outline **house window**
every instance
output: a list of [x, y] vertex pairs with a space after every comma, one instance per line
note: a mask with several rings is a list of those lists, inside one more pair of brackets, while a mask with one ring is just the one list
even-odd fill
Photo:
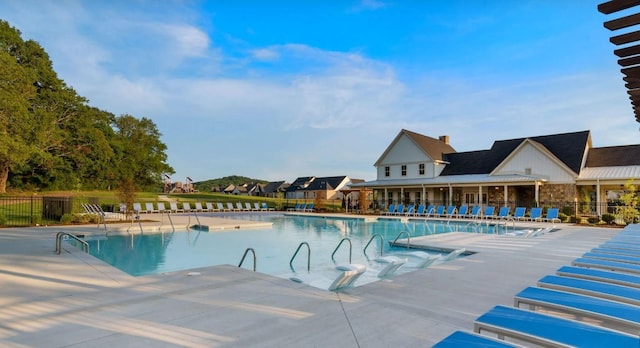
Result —
[[385, 172], [385, 177], [389, 177], [390, 175], [390, 168], [389, 166], [385, 166], [384, 170]]
[[421, 198], [421, 192], [417, 191], [419, 192], [415, 192], [415, 202], [416, 204], [420, 204], [422, 203]]
[[419, 175], [424, 175], [425, 173], [425, 165], [426, 164], [422, 163], [420, 164], [419, 165]]
[[406, 165], [402, 165], [401, 168], [401, 174], [402, 176], [406, 176], [407, 172], [407, 167]]

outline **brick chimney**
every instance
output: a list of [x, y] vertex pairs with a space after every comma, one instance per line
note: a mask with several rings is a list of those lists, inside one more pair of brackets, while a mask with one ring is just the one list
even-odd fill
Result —
[[449, 136], [447, 135], [443, 135], [439, 137], [439, 140], [443, 142], [448, 145], [450, 144], [449, 141]]

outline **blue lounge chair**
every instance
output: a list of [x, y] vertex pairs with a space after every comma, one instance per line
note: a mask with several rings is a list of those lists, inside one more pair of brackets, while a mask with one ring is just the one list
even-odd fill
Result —
[[542, 208], [538, 207], [535, 207], [531, 209], [531, 213], [529, 219], [529, 221], [537, 221], [541, 219], [542, 217]]
[[462, 347], [479, 348], [500, 348], [519, 347], [521, 346], [511, 344], [511, 343], [493, 338], [472, 333], [461, 331], [455, 331], [444, 339], [432, 346], [432, 348], [458, 348]]
[[446, 214], [444, 216], [448, 218], [452, 218], [456, 212], [456, 206], [452, 205], [451, 205], [447, 207], [447, 209]]
[[526, 209], [525, 207], [516, 207], [514, 212], [513, 219], [516, 220], [523, 220], [525, 219]]
[[396, 211], [394, 215], [400, 215], [404, 213], [404, 204], [398, 204], [396, 208]]
[[299, 208], [295, 211], [303, 212], [306, 211], [307, 204], [305, 203], [301, 204], [300, 204]]
[[560, 276], [592, 280], [633, 287], [640, 288], [640, 276], [619, 272], [608, 271], [581, 267], [563, 266], [556, 271], [556, 274]]
[[501, 220], [505, 220], [509, 218], [510, 217], [509, 212], [510, 214], [510, 207], [501, 207], [498, 214], [497, 219]]
[[438, 205], [435, 212], [435, 216], [442, 217], [440, 216], [444, 216], [445, 206], [442, 205]]
[[640, 305], [640, 289], [619, 285], [604, 282], [553, 275], [548, 275], [538, 280], [538, 286], [558, 290], [571, 292], [589, 296], [602, 298], [636, 305]]
[[598, 320], [609, 325], [602, 325], [605, 326], [614, 327], [618, 330], [630, 333], [636, 333], [640, 327], [640, 307], [625, 303], [568, 292], [532, 287], [528, 287], [514, 296], [514, 306], [519, 308], [521, 304], [548, 309], [570, 315]]
[[414, 216], [421, 216], [425, 215], [425, 210], [426, 208], [424, 204], [420, 204], [418, 207], [417, 211], [415, 212]]
[[467, 216], [468, 210], [468, 206], [466, 205], [462, 205], [458, 210], [457, 214], [455, 216], [458, 218], [464, 218]]
[[395, 213], [395, 208], [396, 210], [395, 203], [394, 205], [393, 203], [389, 205], [388, 210], [384, 213], [387, 215], [391, 215]]
[[499, 335], [515, 338], [544, 346], [559, 346], [563, 345], [587, 348], [592, 347], [596, 348], [605, 347], [639, 347], [640, 339], [631, 335], [581, 322], [556, 317], [526, 310], [503, 306], [497, 306], [476, 319], [473, 330], [477, 333], [484, 331], [492, 332]]
[[435, 214], [435, 207], [433, 205], [429, 205], [427, 208], [425, 213], [427, 217], [436, 215]]
[[486, 206], [485, 209], [483, 213], [483, 217], [486, 219], [491, 218], [493, 218], [495, 213], [495, 207], [491, 206]]
[[410, 204], [407, 209], [407, 210], [404, 215], [409, 216], [414, 214], [415, 206], [414, 204]]
[[640, 264], [640, 257], [631, 256], [612, 253], [605, 253], [587, 252], [582, 255], [583, 258], [590, 258], [597, 259], [606, 260], [636, 264]]
[[631, 244], [615, 242], [610, 241], [602, 244], [598, 247], [603, 248], [615, 250], [622, 250], [635, 251], [640, 253], [640, 245]]
[[628, 263], [596, 259], [578, 258], [572, 261], [572, 265], [575, 266], [605, 269], [615, 271], [621, 271], [629, 273], [640, 274], [640, 265], [632, 264]]
[[474, 206], [472, 209], [470, 216], [473, 219], [477, 219], [481, 217], [480, 215], [481, 211], [481, 207], [479, 206]]
[[546, 215], [544, 218], [540, 219], [545, 222], [555, 222], [557, 219], [557, 222], [561, 222], [561, 220], [559, 218], [559, 209], [557, 208], [549, 208], [547, 211]]
[[313, 212], [314, 210], [314, 203], [311, 203], [307, 204], [304, 210], [304, 211], [309, 212]]
[[640, 249], [632, 250], [634, 249], [613, 249], [598, 247], [591, 249], [591, 252], [595, 253], [606, 254], [613, 254], [631, 256], [637, 257], [640, 256]]
[[300, 203], [296, 203], [294, 207], [292, 208], [288, 208], [287, 211], [295, 211], [299, 210], [300, 207]]

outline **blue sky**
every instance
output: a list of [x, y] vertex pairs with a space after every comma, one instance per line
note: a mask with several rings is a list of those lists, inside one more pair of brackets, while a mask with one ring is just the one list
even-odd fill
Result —
[[435, 137], [448, 134], [456, 151], [487, 150], [495, 140], [586, 130], [591, 130], [594, 146], [638, 144], [638, 130], [609, 38], [612, 34], [601, 24], [610, 18], [596, 11], [601, 0], [475, 1], [180, 1], [88, 1], [0, 0], [0, 17], [22, 32], [23, 38], [38, 41], [50, 55], [59, 77], [97, 107], [110, 112], [150, 118], [156, 123], [168, 148], [169, 162], [176, 171], [173, 181], [184, 181], [187, 175], [197, 181], [237, 174], [259, 179], [292, 181], [299, 176], [345, 176], [375, 180], [374, 163], [402, 128]]

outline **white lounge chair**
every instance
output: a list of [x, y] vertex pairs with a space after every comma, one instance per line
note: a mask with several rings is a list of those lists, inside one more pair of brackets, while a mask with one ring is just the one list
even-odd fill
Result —
[[183, 211], [186, 212], [191, 212], [192, 210], [190, 206], [190, 203], [186, 202], [183, 202]]
[[385, 264], [384, 268], [376, 275], [381, 278], [386, 277], [392, 275], [402, 266], [408, 261], [405, 257], [405, 260], [395, 256], [385, 256], [374, 259], [376, 262]]
[[165, 206], [163, 202], [159, 202], [158, 204], [157, 202], [157, 208], [159, 209], [157, 209], [159, 213], [164, 213], [166, 210]]
[[195, 206], [194, 210], [197, 212], [203, 212], [204, 210], [200, 202], [194, 202]]
[[147, 202], [146, 204], [145, 202], [145, 207], [147, 212], [150, 213], [156, 213], [159, 211], [155, 209], [153, 203], [151, 203]]
[[207, 211], [211, 212], [215, 212], [219, 210], [218, 209], [213, 207], [213, 204], [211, 202], [207, 202], [205, 203]]
[[353, 285], [358, 278], [366, 271], [366, 266], [359, 264], [350, 264], [346, 265], [341, 265], [336, 267], [336, 269], [342, 272], [333, 282], [327, 290], [334, 291]]

